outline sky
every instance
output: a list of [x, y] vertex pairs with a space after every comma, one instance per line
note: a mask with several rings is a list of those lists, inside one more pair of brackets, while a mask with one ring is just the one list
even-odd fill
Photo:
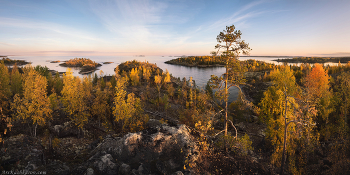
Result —
[[228, 26], [235, 25], [236, 29], [242, 31], [242, 39], [246, 41], [252, 50], [250, 56], [350, 56], [350, 1], [346, 0], [259, 0], [255, 1], [247, 0], [158, 0], [23, 0], [0, 0], [0, 55], [43, 56], [109, 56], [142, 55], [176, 56], [181, 55], [210, 55], [217, 43], [216, 36]]

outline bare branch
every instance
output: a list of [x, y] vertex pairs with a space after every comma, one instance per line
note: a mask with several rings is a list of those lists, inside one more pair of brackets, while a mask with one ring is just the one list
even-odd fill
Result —
[[237, 138], [237, 130], [232, 121], [228, 119], [228, 122], [229, 120], [231, 124], [234, 128], [236, 133], [235, 138], [236, 140]]
[[218, 133], [213, 136], [215, 137], [221, 133], [225, 131], [226, 130], [223, 130]]

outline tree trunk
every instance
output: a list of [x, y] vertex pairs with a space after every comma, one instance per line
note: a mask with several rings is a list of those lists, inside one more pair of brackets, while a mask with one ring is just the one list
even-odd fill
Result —
[[31, 126], [30, 127], [29, 123], [27, 123], [30, 133], [31, 136], [33, 136], [33, 130]]
[[34, 124], [34, 137], [36, 137], [36, 133], [37, 127], [38, 124]]
[[286, 146], [287, 132], [287, 93], [285, 90], [285, 114], [284, 119], [285, 117], [285, 123], [284, 138], [283, 151], [282, 156], [281, 171], [281, 175], [285, 174], [284, 173], [284, 169], [285, 157]]
[[347, 124], [347, 117], [348, 107], [347, 103], [347, 99], [345, 96], [345, 111], [343, 112], [345, 112], [344, 116], [345, 124]]
[[228, 91], [227, 87], [228, 79], [228, 68], [226, 68], [226, 72], [225, 83], [225, 129], [224, 127], [225, 132], [225, 136], [227, 136], [227, 127], [228, 115], [227, 117], [228, 111]]

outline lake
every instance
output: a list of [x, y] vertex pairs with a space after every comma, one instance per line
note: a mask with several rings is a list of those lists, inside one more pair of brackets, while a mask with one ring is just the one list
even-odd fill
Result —
[[[147, 56], [143, 57], [127, 56], [93, 56], [85, 57], [81, 56], [77, 58], [89, 58], [94, 61], [103, 65], [94, 72], [98, 74], [101, 69], [105, 75], [114, 75], [114, 68], [119, 64], [126, 61], [136, 60], [141, 61], [147, 61], [150, 63], [155, 63], [159, 67], [165, 71], [166, 69], [175, 77], [179, 77], [182, 79], [184, 76], [188, 80], [191, 75], [195, 81], [197, 86], [201, 88], [205, 87], [206, 83], [210, 79], [211, 75], [221, 75], [225, 72], [225, 68], [221, 67], [198, 68], [196, 67], [187, 67], [175, 65], [165, 64], [164, 62], [178, 57], [158, 56]], [[52, 61], [65, 61], [76, 57], [71, 56], [9, 56], [10, 59], [27, 60], [25, 61], [31, 62], [33, 66], [39, 65], [43, 66], [47, 66], [49, 69], [54, 70], [61, 72], [66, 72], [66, 67], [59, 66], [60, 63], [49, 63]], [[271, 60], [280, 58], [278, 57], [240, 57], [240, 60], [245, 60], [252, 59], [264, 61], [269, 63], [282, 64]], [[238, 88], [233, 87], [229, 90], [230, 94], [229, 101], [231, 102], [237, 99], [238, 95]], [[72, 68], [73, 75], [82, 77], [87, 75], [82, 75], [78, 74], [79, 70], [78, 68]], [[103, 62], [114, 62], [110, 64], [103, 64]]]

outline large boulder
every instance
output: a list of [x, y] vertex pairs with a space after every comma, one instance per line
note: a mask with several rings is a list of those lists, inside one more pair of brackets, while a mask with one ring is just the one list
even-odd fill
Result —
[[38, 139], [25, 135], [21, 134], [19, 135], [10, 137], [4, 140], [4, 144], [0, 152], [0, 165], [4, 170], [9, 171], [14, 170], [12, 171], [19, 170], [28, 171], [32, 171], [45, 164], [45, 159], [43, 149]]
[[[44, 153], [45, 151], [38, 138], [31, 137], [23, 134], [6, 138], [0, 153], [0, 167], [5, 171], [14, 171], [18, 170], [29, 171], [45, 171], [49, 174], [84, 174], [88, 175], [99, 174], [134, 174], [138, 175], [155, 174], [191, 174], [192, 170], [191, 167], [196, 166], [196, 161], [199, 157], [199, 153], [194, 139], [190, 134], [188, 129], [185, 125], [169, 126], [156, 121], [152, 121], [145, 130], [135, 133], [129, 133], [122, 137], [114, 137], [110, 135], [105, 136], [101, 141], [97, 141], [90, 144], [85, 144], [83, 150], [78, 152], [72, 159], [78, 158], [76, 161], [66, 159], [66, 156], [60, 157], [46, 157]], [[63, 150], [57, 149], [58, 154]], [[65, 130], [59, 129], [60, 133]], [[73, 145], [72, 149], [76, 149]], [[69, 138], [63, 138], [62, 140]]]
[[69, 137], [81, 137], [83, 136], [83, 132], [76, 126], [72, 123], [74, 122], [68, 121], [70, 122], [66, 122], [62, 125], [55, 125], [49, 129], [51, 130], [51, 131], [54, 135], [55, 136], [60, 138]]
[[171, 127], [167, 125], [162, 125], [156, 124], [141, 132], [135, 133], [130, 133], [121, 138], [115, 138], [111, 136], [106, 137], [92, 152], [87, 166], [93, 168], [99, 174], [116, 174], [117, 171], [120, 174], [171, 174], [175, 173], [180, 174], [183, 172], [188, 174], [188, 167], [185, 171], [184, 166], [190, 165], [188, 164], [194, 165], [199, 156], [199, 153], [195, 144], [189, 132], [188, 128], [184, 125], [180, 125], [177, 127]]

